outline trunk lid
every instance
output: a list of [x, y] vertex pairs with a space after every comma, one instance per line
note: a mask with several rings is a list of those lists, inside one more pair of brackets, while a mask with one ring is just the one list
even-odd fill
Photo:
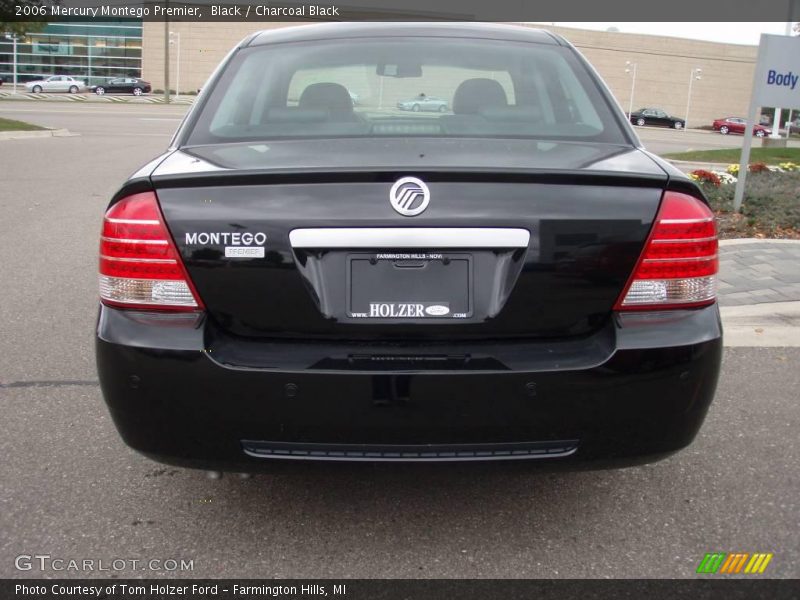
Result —
[[[196, 147], [173, 153], [156, 168], [152, 176], [164, 216], [191, 277], [215, 325], [230, 334], [251, 337], [331, 337], [353, 339], [560, 337], [587, 335], [605, 323], [638, 258], [658, 208], [668, 175], [649, 157], [638, 149], [616, 145], [515, 140], [421, 139], [352, 139], [277, 142]], [[388, 202], [392, 183], [409, 175], [425, 181], [431, 193], [428, 208], [414, 217], [400, 215]], [[422, 305], [402, 316], [396, 307], [369, 314], [372, 303]]]

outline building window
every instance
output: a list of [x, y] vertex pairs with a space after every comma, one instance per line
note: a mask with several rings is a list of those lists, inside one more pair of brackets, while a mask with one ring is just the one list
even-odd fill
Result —
[[[102, 84], [115, 77], [142, 77], [142, 20], [119, 20], [99, 24], [87, 22], [50, 23], [41, 32], [31, 32], [22, 37], [17, 44], [17, 78], [19, 83], [54, 75], [68, 75], [84, 79], [88, 85]], [[10, 41], [0, 38], [0, 76], [7, 81], [13, 80], [13, 47]]]

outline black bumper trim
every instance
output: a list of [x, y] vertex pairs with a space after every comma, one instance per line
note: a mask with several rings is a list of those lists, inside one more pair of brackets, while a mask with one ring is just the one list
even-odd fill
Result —
[[564, 440], [540, 442], [484, 444], [427, 444], [405, 445], [340, 444], [281, 442], [242, 440], [241, 444], [245, 455], [257, 458], [308, 460], [390, 462], [506, 460], [567, 457], [575, 453], [578, 447], [578, 440]]

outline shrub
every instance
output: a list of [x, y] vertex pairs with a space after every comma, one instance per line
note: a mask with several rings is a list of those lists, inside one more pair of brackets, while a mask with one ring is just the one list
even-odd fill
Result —
[[720, 177], [715, 173], [705, 170], [700, 169], [689, 172], [689, 176], [696, 181], [702, 184], [709, 184], [715, 187], [720, 187], [721, 183]]
[[[751, 174], [746, 181], [742, 212], [748, 223], [754, 225], [767, 232], [773, 232], [783, 229], [800, 229], [800, 198], [798, 194], [800, 187], [800, 171], [771, 172], [767, 170]], [[718, 187], [705, 185], [703, 189], [713, 210], [717, 213], [729, 213], [733, 211], [734, 184]]]

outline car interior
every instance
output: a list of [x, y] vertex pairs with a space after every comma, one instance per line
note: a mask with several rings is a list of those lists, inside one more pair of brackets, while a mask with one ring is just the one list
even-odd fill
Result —
[[[238, 65], [212, 93], [209, 123], [198, 123], [201, 130], [205, 124], [208, 134], [202, 143], [277, 138], [375, 136], [428, 136], [598, 138], [604, 131], [602, 111], [607, 113], [609, 107], [561, 48], [542, 48], [534, 44], [500, 46], [489, 42], [464, 46], [464, 51], [442, 52], [435, 42], [427, 41], [428, 48], [399, 43], [379, 46], [382, 52], [374, 61], [365, 61], [366, 52], [353, 52], [352, 45], [339, 44], [323, 54], [316, 45], [314, 53], [272, 57], [284, 49], [265, 47], [246, 49]], [[411, 112], [407, 107], [415, 98], [437, 98], [447, 104]]]

